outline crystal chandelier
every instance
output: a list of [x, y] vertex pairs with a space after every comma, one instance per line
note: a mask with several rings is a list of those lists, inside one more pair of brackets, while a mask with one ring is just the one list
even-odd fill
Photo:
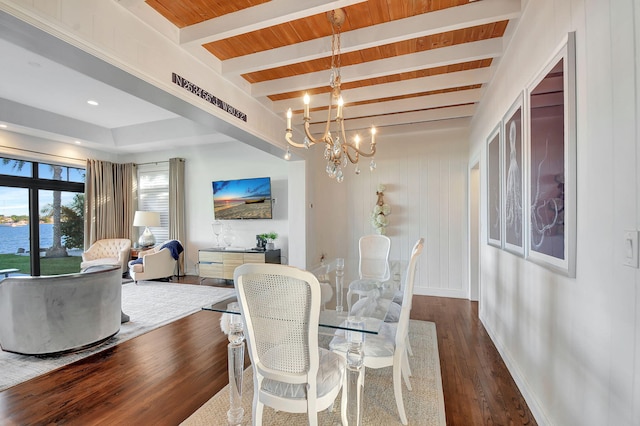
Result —
[[[310, 97], [306, 92], [303, 99], [304, 105], [304, 125], [305, 137], [303, 143], [298, 143], [292, 140], [292, 126], [291, 122], [292, 114], [291, 107], [287, 112], [287, 127], [285, 136], [288, 143], [292, 146], [299, 148], [308, 148], [314, 144], [325, 143], [324, 157], [327, 161], [326, 171], [329, 177], [334, 178], [341, 183], [344, 178], [343, 170], [348, 165], [348, 161], [355, 165], [355, 175], [360, 173], [358, 162], [360, 157], [372, 157], [369, 166], [372, 171], [377, 167], [374, 158], [376, 147], [375, 137], [376, 129], [372, 125], [371, 132], [371, 139], [369, 152], [363, 151], [360, 147], [360, 137], [356, 134], [352, 141], [348, 140], [345, 134], [343, 112], [344, 103], [340, 88], [341, 81], [340, 70], [340, 31], [345, 18], [344, 12], [341, 8], [326, 13], [332, 27], [332, 41], [331, 72], [329, 84], [332, 90], [329, 95], [326, 126], [322, 136], [314, 138], [309, 129], [311, 119], [309, 111]], [[335, 104], [336, 111], [334, 120], [332, 120], [332, 110]], [[332, 123], [337, 136], [334, 137], [331, 132]], [[289, 155], [289, 148], [287, 148], [287, 158]]]

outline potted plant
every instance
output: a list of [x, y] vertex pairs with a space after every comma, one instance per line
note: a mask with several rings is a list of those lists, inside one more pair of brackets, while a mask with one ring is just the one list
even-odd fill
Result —
[[274, 241], [278, 238], [278, 234], [277, 233], [272, 231], [272, 232], [260, 234], [259, 236], [264, 240], [266, 240], [266, 250], [273, 250], [274, 248]]

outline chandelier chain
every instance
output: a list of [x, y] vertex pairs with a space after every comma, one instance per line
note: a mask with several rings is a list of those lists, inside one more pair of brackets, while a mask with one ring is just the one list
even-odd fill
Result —
[[[337, 182], [342, 182], [344, 178], [343, 170], [350, 162], [355, 165], [355, 175], [360, 174], [358, 163], [360, 156], [372, 158], [368, 167], [373, 171], [376, 167], [374, 156], [376, 152], [375, 127], [371, 127], [371, 138], [368, 152], [360, 147], [360, 137], [356, 134], [353, 140], [348, 140], [345, 133], [343, 112], [344, 106], [344, 101], [341, 94], [341, 77], [340, 73], [341, 63], [341, 27], [345, 18], [344, 11], [339, 9], [326, 13], [332, 27], [331, 48], [331, 73], [329, 83], [331, 89], [327, 111], [327, 120], [324, 133], [315, 137], [310, 133], [310, 95], [304, 94], [304, 111], [303, 122], [305, 137], [303, 143], [298, 143], [293, 140], [292, 119], [292, 112], [290, 107], [287, 112], [287, 125], [285, 137], [289, 145], [300, 148], [308, 148], [313, 145], [323, 143], [325, 147], [323, 157], [327, 160], [326, 171], [329, 177], [335, 178]], [[336, 127], [333, 136], [331, 131], [332, 124]], [[335, 118], [332, 119], [332, 112], [335, 108]]]

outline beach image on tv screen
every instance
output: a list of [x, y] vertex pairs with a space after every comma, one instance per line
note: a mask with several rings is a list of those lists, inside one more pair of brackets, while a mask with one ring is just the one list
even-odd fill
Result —
[[219, 181], [212, 182], [213, 192], [214, 216], [215, 220], [228, 219], [272, 219], [271, 192], [271, 185], [269, 176], [264, 178], [259, 178]]

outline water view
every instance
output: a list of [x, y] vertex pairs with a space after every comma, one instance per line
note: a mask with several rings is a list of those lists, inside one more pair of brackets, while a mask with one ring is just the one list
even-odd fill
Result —
[[[22, 249], [26, 252], [30, 251], [29, 234], [29, 225], [19, 225], [15, 226], [7, 225], [2, 225], [0, 228], [0, 254], [13, 254], [17, 253]], [[40, 241], [41, 248], [47, 248], [52, 245], [53, 235], [53, 224], [40, 224]]]

